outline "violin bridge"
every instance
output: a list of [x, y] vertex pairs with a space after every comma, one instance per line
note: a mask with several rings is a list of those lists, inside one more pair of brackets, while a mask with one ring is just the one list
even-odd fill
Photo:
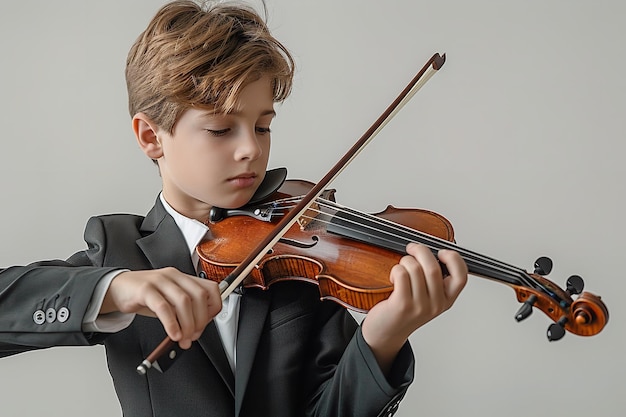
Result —
[[304, 231], [309, 224], [316, 218], [319, 211], [319, 203], [313, 203], [298, 219], [297, 221], [299, 225], [301, 230]]
[[317, 202], [321, 201], [323, 206], [325, 201], [335, 201], [334, 196], [336, 189], [326, 189], [321, 193], [319, 198], [313, 203], [309, 207], [297, 220], [301, 230], [304, 231], [322, 212], [321, 205]]

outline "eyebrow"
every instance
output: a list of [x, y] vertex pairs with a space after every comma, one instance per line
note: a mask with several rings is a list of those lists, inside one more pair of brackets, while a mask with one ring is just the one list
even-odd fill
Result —
[[261, 113], [261, 116], [271, 115], [273, 117], [277, 116], [275, 110], [271, 109], [269, 110], [267, 110]]
[[[237, 116], [238, 115], [242, 113], [239, 111], [234, 111], [227, 113], [221, 113], [210, 110], [209, 110], [199, 115], [202, 117], [207, 117], [224, 116], [233, 115]], [[274, 109], [267, 109], [269, 110], [262, 111], [259, 116], [261, 117], [265, 116], [270, 115], [274, 117], [277, 115]]]

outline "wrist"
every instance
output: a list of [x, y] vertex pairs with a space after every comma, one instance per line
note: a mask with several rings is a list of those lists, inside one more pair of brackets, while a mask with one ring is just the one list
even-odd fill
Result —
[[367, 319], [363, 322], [361, 331], [364, 340], [374, 355], [378, 364], [385, 376], [388, 376], [389, 372], [394, 361], [400, 351], [407, 341], [407, 338], [384, 334], [367, 325]]
[[116, 270], [109, 273], [103, 277], [97, 285], [92, 296], [91, 303], [98, 307], [99, 304], [99, 314], [105, 314], [119, 311], [114, 301], [112, 294], [111, 287], [115, 279], [121, 274], [129, 270]]

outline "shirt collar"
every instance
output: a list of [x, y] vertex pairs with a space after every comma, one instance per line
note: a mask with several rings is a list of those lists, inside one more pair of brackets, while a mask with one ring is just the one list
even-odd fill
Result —
[[204, 237], [209, 229], [207, 226], [198, 220], [189, 218], [179, 213], [170, 206], [165, 199], [162, 193], [160, 193], [159, 198], [165, 209], [173, 218], [183, 235], [191, 255], [195, 254], [195, 249]]

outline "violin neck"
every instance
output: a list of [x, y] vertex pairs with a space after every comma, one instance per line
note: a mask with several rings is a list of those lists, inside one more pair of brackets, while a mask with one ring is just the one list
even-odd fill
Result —
[[449, 249], [457, 251], [465, 261], [471, 274], [487, 278], [510, 285], [536, 287], [534, 281], [524, 270], [497, 260], [460, 247], [452, 242], [430, 235], [415, 230], [391, 221], [372, 215], [364, 213], [345, 207], [340, 207], [327, 225], [327, 232], [390, 250], [400, 254], [406, 254], [406, 245], [411, 242], [420, 243], [430, 248], [435, 255], [442, 249]]

